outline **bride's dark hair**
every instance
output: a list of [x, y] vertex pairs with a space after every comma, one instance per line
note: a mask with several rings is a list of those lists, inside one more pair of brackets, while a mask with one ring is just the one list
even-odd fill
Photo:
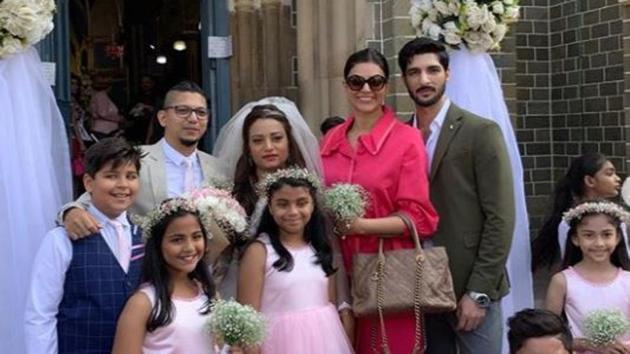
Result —
[[252, 124], [260, 119], [272, 119], [281, 123], [284, 128], [288, 141], [288, 158], [284, 165], [291, 166], [306, 167], [305, 161], [292, 135], [292, 128], [289, 121], [283, 112], [274, 105], [270, 104], [259, 105], [254, 106], [243, 122], [242, 135], [243, 144], [242, 149], [242, 154], [237, 163], [234, 178], [234, 186], [232, 192], [234, 197], [244, 208], [249, 216], [253, 213], [258, 198], [255, 189], [255, 184], [257, 183], [256, 166], [251, 156], [249, 145], [249, 136]]

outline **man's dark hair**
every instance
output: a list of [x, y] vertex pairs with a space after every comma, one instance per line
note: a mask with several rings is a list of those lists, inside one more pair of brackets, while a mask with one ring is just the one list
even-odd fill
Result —
[[320, 127], [320, 131], [322, 135], [324, 135], [331, 129], [345, 122], [345, 119], [341, 117], [337, 116], [332, 116], [327, 118], [321, 123]]
[[525, 341], [531, 338], [536, 338], [552, 336], [556, 337], [560, 340], [567, 351], [571, 352], [573, 338], [568, 325], [564, 319], [550, 311], [541, 309], [526, 309], [516, 313], [516, 314], [508, 319], [508, 328], [509, 326], [508, 338], [511, 354], [515, 354], [518, 350], [522, 348]]
[[134, 164], [138, 172], [140, 171], [140, 162], [142, 155], [140, 149], [129, 144], [125, 139], [117, 137], [105, 138], [94, 144], [86, 151], [85, 158], [85, 170], [88, 175], [94, 178], [97, 172], [112, 161], [112, 168], [116, 168], [124, 164], [130, 163]]
[[171, 105], [173, 100], [172, 96], [176, 93], [188, 92], [189, 93], [196, 93], [202, 96], [206, 100], [207, 104], [207, 108], [210, 109], [210, 103], [205, 93], [201, 88], [201, 87], [194, 82], [186, 80], [187, 81], [182, 81], [171, 87], [166, 93], [164, 100], [164, 107]]
[[432, 53], [437, 55], [438, 59], [444, 70], [448, 70], [449, 64], [449, 56], [444, 45], [440, 42], [427, 37], [418, 37], [406, 43], [399, 52], [398, 57], [398, 63], [401, 70], [401, 73], [404, 77], [408, 65], [414, 56], [424, 54]]

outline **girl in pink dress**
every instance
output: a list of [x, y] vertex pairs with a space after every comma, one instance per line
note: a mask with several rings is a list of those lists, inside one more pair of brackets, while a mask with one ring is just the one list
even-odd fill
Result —
[[245, 251], [240, 265], [238, 288], [238, 299], [242, 303], [251, 305], [265, 315], [267, 322], [267, 338], [258, 352], [272, 354], [296, 353], [305, 354], [340, 354], [353, 353], [335, 306], [335, 283], [333, 279], [335, 272], [332, 263], [333, 252], [325, 231], [325, 222], [316, 202], [319, 189], [319, 178], [304, 169], [291, 168], [279, 170], [269, 175], [261, 182], [260, 189], [268, 199], [268, 206], [263, 213], [255, 241], [250, 244]]
[[142, 353], [161, 354], [215, 354], [215, 342], [204, 327], [210, 315], [210, 301], [215, 295], [215, 287], [203, 258], [206, 252], [208, 237], [211, 237], [208, 218], [202, 216], [191, 201], [181, 198], [174, 198], [165, 201], [147, 216], [147, 221], [143, 223], [143, 235], [146, 239], [144, 264], [141, 287], [128, 301], [119, 319], [115, 338], [113, 354], [138, 354]]
[[620, 227], [622, 221], [627, 221], [630, 215], [618, 205], [604, 200], [584, 201], [564, 214], [564, 219], [570, 227], [563, 264], [564, 270], [553, 276], [547, 292], [546, 307], [553, 312], [566, 315], [574, 338], [573, 350], [577, 353], [630, 353], [630, 336], [626, 335], [609, 345], [597, 347], [584, 340], [583, 320], [592, 312], [600, 309], [618, 310], [630, 320], [630, 271], [630, 265]]

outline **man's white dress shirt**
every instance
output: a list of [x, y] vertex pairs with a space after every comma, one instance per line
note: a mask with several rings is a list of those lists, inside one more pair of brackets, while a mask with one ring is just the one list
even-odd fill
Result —
[[165, 156], [167, 185], [168, 198], [180, 197], [185, 191], [185, 179], [186, 169], [185, 160], [192, 162], [193, 174], [194, 187], [200, 187], [203, 182], [203, 174], [196, 149], [190, 156], [186, 156], [177, 151], [167, 143], [165, 139], [162, 139], [160, 143], [162, 147]]
[[[428, 162], [428, 172], [430, 172], [432, 162], [435, 151], [439, 137], [441, 129], [444, 123], [446, 115], [450, 106], [450, 100], [446, 98], [443, 105], [440, 110], [436, 116], [430, 124], [430, 133], [428, 138], [425, 142], [425, 147], [427, 152]], [[419, 128], [418, 120], [414, 113], [413, 120], [413, 126]]]

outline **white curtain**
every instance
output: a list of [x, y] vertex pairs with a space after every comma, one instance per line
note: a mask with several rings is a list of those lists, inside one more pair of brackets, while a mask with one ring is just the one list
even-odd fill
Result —
[[[493, 61], [487, 53], [473, 54], [464, 48], [450, 52], [450, 76], [447, 86], [446, 94], [454, 102], [461, 107], [483, 117], [493, 120], [501, 127], [511, 161], [514, 184], [516, 220], [512, 245], [506, 266], [508, 271], [511, 287], [510, 292], [502, 301], [504, 332], [507, 332], [506, 319], [521, 309], [534, 307], [532, 274], [531, 273], [531, 254], [529, 228], [524, 189], [522, 164], [514, 132], [504, 99], [500, 81]], [[503, 352], [508, 353], [507, 338], [504, 334]]]
[[0, 348], [3, 353], [25, 353], [23, 331], [25, 299], [28, 289], [33, 258], [45, 233], [54, 226], [55, 214], [64, 203], [70, 200], [72, 191], [68, 144], [63, 120], [60, 114], [52, 91], [42, 72], [40, 59], [35, 49], [31, 48], [24, 52], [0, 60], [0, 314]]

